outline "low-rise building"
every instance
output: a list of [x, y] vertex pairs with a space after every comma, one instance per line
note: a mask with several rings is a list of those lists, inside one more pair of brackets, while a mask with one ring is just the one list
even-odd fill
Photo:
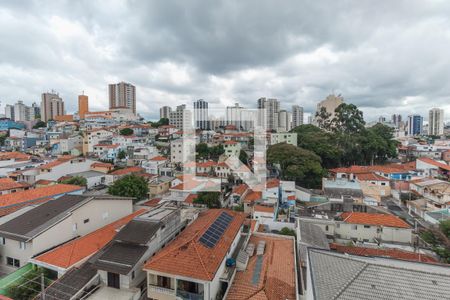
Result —
[[234, 276], [235, 268], [229, 268], [226, 263], [227, 259], [233, 257], [235, 251], [239, 252], [247, 237], [243, 234], [244, 214], [222, 209], [211, 209], [200, 214], [194, 222], [190, 225], [171, 243], [159, 252], [146, 263], [144, 269], [147, 273], [147, 283], [148, 297], [152, 299], [175, 299], [179, 297], [185, 299], [215, 299], [224, 295]]
[[292, 145], [297, 146], [297, 133], [281, 132], [279, 133], [269, 133], [269, 139], [268, 141], [269, 145], [273, 145], [281, 143], [284, 143]]
[[31, 257], [76, 237], [87, 234], [132, 212], [132, 198], [127, 198], [111, 196], [98, 196], [92, 197], [77, 195], [67, 195], [55, 200], [49, 201], [34, 208], [1, 225], [0, 226], [1, 247], [0, 252], [2, 258], [1, 265], [17, 268], [27, 263]]

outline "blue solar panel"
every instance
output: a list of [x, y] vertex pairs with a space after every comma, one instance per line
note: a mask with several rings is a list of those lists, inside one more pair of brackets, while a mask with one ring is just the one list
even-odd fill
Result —
[[202, 244], [209, 248], [213, 248], [217, 243], [220, 239], [228, 227], [233, 218], [232, 216], [225, 212], [222, 212], [219, 216], [214, 222], [206, 231], [201, 237], [199, 240]]

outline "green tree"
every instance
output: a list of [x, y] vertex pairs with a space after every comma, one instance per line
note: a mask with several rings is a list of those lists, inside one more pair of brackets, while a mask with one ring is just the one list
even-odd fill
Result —
[[205, 159], [209, 158], [209, 148], [207, 144], [205, 143], [200, 143], [196, 145], [196, 149], [197, 157], [201, 159]]
[[119, 151], [117, 155], [117, 158], [120, 160], [125, 159], [127, 155], [126, 151], [122, 149], [120, 150]]
[[248, 155], [246, 151], [242, 150], [240, 150], [239, 159], [242, 163], [247, 164], [248, 162]]
[[48, 125], [43, 121], [39, 120], [33, 127], [35, 129], [46, 127]]
[[315, 117], [318, 126], [323, 129], [328, 131], [331, 129], [331, 125], [332, 121], [331, 116], [332, 114], [328, 112], [327, 111], [325, 107], [321, 107], [319, 111], [316, 112]]
[[446, 221], [442, 221], [439, 223], [439, 227], [440, 229], [444, 234], [445, 235], [449, 238], [450, 238], [450, 220], [444, 220]]
[[283, 227], [280, 231], [280, 234], [283, 235], [292, 236], [296, 236], [295, 230], [291, 229], [287, 227]]
[[30, 300], [35, 298], [41, 290], [41, 274], [44, 274], [44, 284], [47, 288], [51, 283], [52, 281], [49, 277], [49, 273], [43, 269], [39, 268], [38, 269], [32, 270], [22, 276], [22, 278], [14, 282], [14, 284], [8, 287], [7, 292], [8, 297], [13, 299]]
[[75, 176], [68, 179], [61, 181], [61, 183], [66, 184], [76, 185], [81, 186], [87, 186], [87, 179], [85, 177], [79, 176]]
[[134, 132], [133, 129], [129, 128], [124, 128], [122, 129], [121, 129], [119, 133], [121, 133], [119, 134], [125, 136], [129, 136], [133, 135]]
[[340, 162], [340, 158], [342, 154], [342, 150], [338, 147], [337, 140], [335, 135], [320, 128], [313, 125], [310, 124], [298, 126], [290, 131], [297, 133], [297, 143], [298, 147], [311, 151], [318, 155], [322, 159], [322, 163], [325, 168], [333, 168], [338, 166]]
[[335, 132], [339, 132], [350, 135], [355, 134], [360, 132], [364, 129], [365, 123], [362, 112], [353, 104], [349, 104], [343, 103], [337, 107], [335, 111], [335, 116], [331, 122], [331, 130]]
[[131, 174], [132, 175], [127, 175], [119, 179], [112, 184], [108, 189], [108, 193], [112, 195], [118, 196], [131, 197], [138, 201], [146, 198], [148, 193], [148, 185], [145, 179], [142, 177]]
[[285, 143], [270, 146], [267, 152], [267, 161], [272, 164], [279, 164], [281, 169], [281, 177], [285, 180], [292, 180], [302, 186], [309, 188], [317, 188], [321, 186], [322, 177], [326, 174], [325, 170], [321, 167], [321, 161], [320, 157], [311, 151], [307, 150]]
[[218, 192], [199, 192], [197, 197], [193, 202], [197, 204], [203, 204], [207, 206], [209, 208], [220, 208], [221, 206], [220, 197], [220, 193]]

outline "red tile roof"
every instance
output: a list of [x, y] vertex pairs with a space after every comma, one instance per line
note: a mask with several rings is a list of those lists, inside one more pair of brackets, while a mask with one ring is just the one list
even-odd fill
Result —
[[197, 199], [198, 195], [196, 194], [189, 194], [184, 201], [184, 202], [189, 204], [193, 204], [195, 199]]
[[254, 211], [261, 212], [270, 213], [274, 213], [274, 207], [265, 206], [261, 205], [255, 205], [254, 207]]
[[250, 191], [245, 197], [244, 202], [249, 203], [262, 199], [262, 192], [256, 191]]
[[162, 198], [154, 198], [147, 201], [145, 202], [141, 205], [152, 207], [154, 207], [158, 205]]
[[113, 175], [125, 175], [133, 173], [141, 173], [145, 171], [143, 168], [135, 166], [136, 167], [128, 167], [123, 169], [119, 169], [114, 171], [109, 174]]
[[419, 160], [425, 163], [430, 164], [434, 166], [445, 170], [450, 171], [450, 166], [443, 163], [438, 162], [430, 158], [425, 157], [421, 157], [421, 158], [416, 159]]
[[360, 174], [356, 174], [356, 178], [361, 181], [388, 181], [390, 180], [386, 178], [381, 176], [374, 173], [362, 173]]
[[411, 226], [407, 223], [398, 217], [393, 215], [373, 213], [351, 212], [345, 212], [341, 214], [341, 216], [344, 222], [348, 223], [357, 224], [361, 224], [377, 226], [381, 226], [403, 228], [411, 228]]
[[275, 178], [273, 178], [266, 181], [266, 188], [270, 188], [279, 187], [280, 183], [280, 180]]
[[17, 161], [23, 161], [30, 160], [31, 156], [31, 155], [26, 154], [19, 152], [0, 152], [0, 160], [9, 160], [14, 159]]
[[163, 156], [157, 156], [152, 158], [151, 157], [150, 161], [163, 161], [167, 160], [167, 158]]
[[235, 141], [227, 141], [223, 143], [225, 144], [223, 145], [234, 145], [238, 143]]
[[91, 164], [91, 167], [96, 168], [94, 167], [108, 168], [112, 168], [113, 166], [112, 164], [108, 163], [98, 162], [94, 162], [96, 163]]
[[9, 190], [21, 188], [27, 188], [31, 186], [28, 183], [24, 182], [17, 182], [10, 178], [0, 178], [0, 191], [4, 191]]
[[62, 194], [73, 192], [80, 190], [84, 190], [84, 187], [74, 185], [62, 184], [53, 185], [32, 189], [18, 192], [10, 194], [2, 195], [0, 197], [0, 207], [13, 205], [32, 200], [51, 197]]
[[27, 206], [42, 204], [51, 200], [54, 200], [54, 198], [48, 197], [44, 198], [42, 198], [35, 200], [33, 200], [16, 204], [15, 204], [12, 206], [10, 206], [0, 207], [0, 217], [6, 216]]
[[[296, 294], [295, 259], [294, 240], [280, 237], [274, 237], [261, 234], [253, 234], [248, 242], [256, 245], [261, 241], [266, 241], [264, 253], [262, 256], [253, 255], [249, 260], [246, 270], [237, 272], [228, 292], [227, 299], [239, 300], [250, 299], [264, 299], [277, 300], [296, 299]], [[253, 283], [255, 278], [254, 273], [256, 267], [257, 261], [261, 256], [262, 260], [260, 275], [256, 284]]]
[[61, 156], [57, 158], [57, 159], [45, 164], [38, 167], [40, 169], [52, 169], [52, 168], [62, 164], [68, 161], [69, 161], [75, 157], [71, 156]]
[[[146, 263], [144, 267], [145, 270], [151, 270], [168, 274], [176, 275], [208, 281], [212, 281], [221, 264], [226, 257], [227, 253], [240, 229], [245, 219], [245, 214], [229, 210], [221, 209], [211, 209], [201, 213], [197, 219], [190, 225], [173, 241], [165, 248], [161, 250]], [[234, 217], [220, 239], [214, 247], [208, 248], [199, 242], [200, 237], [219, 216], [223, 211]]]
[[48, 185], [54, 183], [54, 181], [43, 179], [41, 179], [37, 181], [34, 183], [37, 185]]
[[346, 246], [332, 243], [334, 244], [330, 244], [330, 248], [336, 251], [341, 253], [345, 253], [353, 255], [366, 256], [372, 256], [387, 257], [411, 261], [430, 262], [437, 262], [439, 261], [430, 256], [413, 252], [406, 251], [398, 249], [387, 249], [370, 248], [350, 246]]
[[141, 209], [112, 223], [105, 226], [86, 235], [66, 243], [43, 254], [35, 258], [35, 260], [41, 262], [66, 269], [94, 254], [112, 240], [116, 234], [118, 229], [125, 225], [137, 216], [145, 212], [145, 209]]
[[241, 184], [239, 185], [234, 187], [232, 193], [237, 194], [241, 196], [245, 193], [245, 190], [246, 192], [248, 188], [249, 188], [247, 184]]

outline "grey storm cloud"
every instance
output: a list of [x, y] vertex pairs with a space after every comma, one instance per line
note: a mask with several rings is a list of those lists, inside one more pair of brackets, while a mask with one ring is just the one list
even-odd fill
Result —
[[369, 121], [381, 115], [420, 113], [424, 114], [430, 107], [443, 107], [450, 115], [450, 61], [447, 57], [450, 47], [450, 3], [444, 0], [414, 1], [265, 1], [261, 0], [235, 1], [15, 1], [0, 1], [0, 100], [3, 104], [23, 100], [28, 103], [39, 102], [41, 92], [52, 89], [59, 91], [66, 103], [67, 111], [76, 111], [76, 96], [83, 91], [90, 97], [92, 110], [107, 109], [107, 84], [118, 81], [127, 81], [137, 85], [138, 111], [146, 117], [154, 119], [158, 117], [160, 106], [167, 105], [189, 104], [200, 97], [216, 105], [230, 105], [237, 101], [247, 107], [254, 107], [259, 97], [274, 97], [280, 99], [283, 108], [288, 109], [294, 104], [303, 105], [306, 111], [312, 112], [317, 102], [333, 92], [342, 94], [347, 101], [360, 106]]

